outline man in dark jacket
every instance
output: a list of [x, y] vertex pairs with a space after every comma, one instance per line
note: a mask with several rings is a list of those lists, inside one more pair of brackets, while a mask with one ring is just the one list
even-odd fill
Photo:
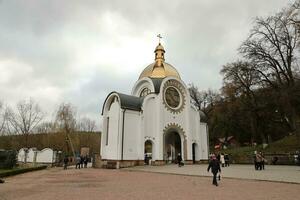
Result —
[[64, 163], [64, 168], [66, 171], [68, 164], [69, 160], [67, 156], [65, 156], [63, 161]]
[[178, 167], [181, 167], [182, 165], [182, 158], [180, 153], [178, 153], [177, 159]]
[[211, 161], [210, 159], [209, 165], [207, 169], [208, 173], [211, 168], [211, 172], [213, 173], [213, 185], [218, 186], [217, 179], [217, 173], [220, 172], [221, 174], [221, 170], [219, 161], [217, 160], [215, 155], [213, 155]]

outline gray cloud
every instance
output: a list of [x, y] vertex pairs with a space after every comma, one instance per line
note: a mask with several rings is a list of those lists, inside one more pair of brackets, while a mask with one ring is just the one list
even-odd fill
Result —
[[129, 94], [140, 73], [149, 63], [153, 62], [153, 51], [157, 42], [155, 35], [161, 32], [166, 52], [167, 61], [176, 67], [187, 84], [192, 82], [202, 89], [212, 88], [217, 90], [221, 86], [222, 78], [219, 74], [221, 66], [237, 58], [236, 50], [251, 28], [254, 17], [268, 15], [278, 11], [290, 1], [282, 0], [229, 0], [225, 1], [215, 0], [208, 0], [140, 1], [136, 0], [122, 1], [113, 0], [107, 1], [86, 0], [82, 1], [63, 1], [57, 0], [45, 1], [29, 0], [25, 1], [1, 0], [0, 8], [0, 99], [6, 103], [13, 104], [22, 99], [32, 97], [37, 100], [46, 112], [50, 115], [62, 101], [67, 101], [73, 103], [81, 116], [89, 116], [96, 120], [100, 128], [100, 113], [104, 99], [109, 92], [115, 90]]

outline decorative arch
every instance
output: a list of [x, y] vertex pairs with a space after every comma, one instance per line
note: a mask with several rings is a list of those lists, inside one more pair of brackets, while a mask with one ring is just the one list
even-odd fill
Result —
[[145, 162], [146, 164], [150, 163], [148, 161], [150, 158], [153, 162], [155, 159], [155, 142], [152, 138], [148, 137], [145, 137], [144, 144], [144, 150]]
[[105, 112], [106, 114], [108, 110], [109, 111], [111, 105], [116, 99], [119, 103], [120, 102], [119, 97], [119, 95], [115, 92], [111, 92], [106, 98], [103, 104], [102, 111], [102, 116]]
[[145, 77], [140, 80], [136, 82], [132, 90], [131, 94], [137, 96], [139, 96], [141, 92], [144, 88], [148, 88], [151, 92], [154, 92], [155, 90], [154, 86], [151, 79], [147, 77]]
[[165, 149], [166, 149], [165, 145], [166, 141], [166, 137], [168, 134], [173, 132], [178, 133], [179, 137], [180, 135], [181, 148], [181, 152], [182, 158], [183, 160], [187, 159], [187, 141], [186, 137], [187, 137], [185, 132], [183, 128], [179, 124], [175, 123], [170, 123], [166, 125], [163, 131], [163, 141], [164, 159], [165, 159], [166, 154]]

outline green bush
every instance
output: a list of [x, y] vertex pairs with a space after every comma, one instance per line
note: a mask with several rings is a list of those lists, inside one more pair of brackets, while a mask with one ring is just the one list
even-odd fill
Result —
[[11, 169], [16, 166], [17, 161], [16, 156], [16, 151], [9, 150], [11, 151], [0, 151], [0, 169]]
[[23, 173], [39, 170], [45, 169], [48, 167], [46, 166], [38, 166], [38, 167], [22, 168], [18, 168], [14, 169], [1, 172], [0, 173], [0, 178], [4, 177], [11, 176]]

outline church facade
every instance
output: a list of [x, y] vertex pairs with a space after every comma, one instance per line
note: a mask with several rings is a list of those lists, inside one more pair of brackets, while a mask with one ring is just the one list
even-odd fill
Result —
[[102, 111], [103, 121], [103, 132], [101, 142], [101, 156], [103, 167], [113, 168], [117, 168], [148, 164], [155, 165], [160, 165], [175, 162], [178, 154], [180, 153], [184, 162], [187, 164], [197, 163], [208, 159], [208, 138], [207, 125], [203, 120], [204, 117], [202, 112], [198, 110], [192, 105], [188, 89], [184, 82], [182, 81], [178, 72], [173, 66], [165, 62], [165, 51], [163, 46], [159, 43], [155, 50], [155, 62], [146, 67], [140, 75], [138, 80], [133, 87], [131, 95], [124, 94], [116, 92], [111, 92], [107, 97], [103, 105]]

